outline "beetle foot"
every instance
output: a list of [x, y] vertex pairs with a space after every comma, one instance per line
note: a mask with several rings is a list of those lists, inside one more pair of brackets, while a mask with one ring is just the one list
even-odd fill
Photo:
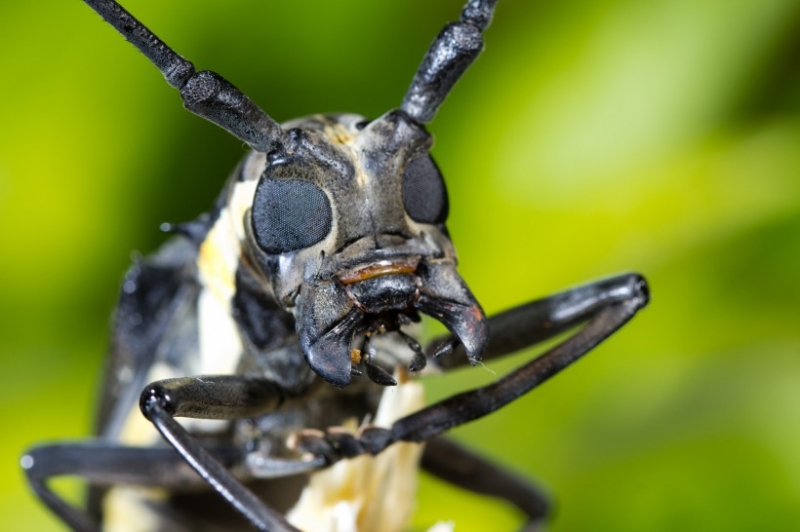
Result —
[[343, 427], [331, 427], [324, 431], [313, 429], [305, 429], [292, 434], [288, 442], [290, 448], [301, 453], [307, 453], [324, 458], [328, 466], [346, 458], [353, 458], [365, 454], [376, 455], [387, 447], [393, 442], [390, 430], [369, 425], [360, 428], [355, 434]]
[[327, 465], [331, 465], [344, 458], [350, 458], [364, 454], [365, 450], [360, 444], [353, 433], [341, 427], [332, 427], [324, 431], [313, 429], [305, 429], [292, 434], [288, 442], [288, 446], [297, 452], [305, 453], [324, 458]]

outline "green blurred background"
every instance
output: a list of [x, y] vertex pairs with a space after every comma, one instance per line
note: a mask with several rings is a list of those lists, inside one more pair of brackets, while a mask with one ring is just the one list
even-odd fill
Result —
[[[651, 306], [598, 350], [543, 387], [500, 412], [455, 432], [458, 438], [547, 487], [558, 503], [552, 531], [800, 530], [800, 0], [501, 0], [484, 54], [453, 92], [430, 128], [438, 140], [434, 152], [451, 188], [451, 232], [461, 255], [461, 271], [489, 313], [602, 276], [630, 269], [646, 273], [654, 292]], [[17, 464], [22, 448], [36, 441], [80, 437], [90, 430], [93, 400], [118, 284], [134, 250], [149, 253], [162, 241], [159, 222], [188, 220], [207, 209], [243, 150], [241, 143], [182, 109], [178, 97], [143, 58], [78, 0], [0, 2], [0, 332], [2, 431], [0, 442], [0, 530], [61, 530], [27, 491]], [[456, 17], [462, 0], [298, 0], [128, 0], [123, 3], [198, 67], [218, 70], [280, 121], [320, 111], [355, 111], [374, 118], [399, 103], [424, 50], [443, 23]], [[459, 532], [513, 529], [521, 516], [502, 505], [423, 480], [416, 526], [451, 518]], [[496, 377], [478, 369], [429, 382], [435, 398]], [[488, 366], [500, 375], [533, 353]]]

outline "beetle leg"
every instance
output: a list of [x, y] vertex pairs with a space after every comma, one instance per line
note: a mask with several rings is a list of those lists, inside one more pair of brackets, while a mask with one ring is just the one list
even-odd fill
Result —
[[[389, 441], [425, 441], [449, 429], [484, 416], [497, 410], [538, 386], [594, 348], [633, 317], [648, 302], [649, 296], [645, 279], [636, 274], [629, 274], [574, 289], [546, 300], [544, 304], [525, 305], [499, 315], [489, 323], [495, 326], [494, 349], [490, 340], [489, 350], [494, 358], [551, 336], [553, 330], [560, 332], [569, 327], [588, 320], [583, 328], [545, 353], [490, 385], [458, 394], [401, 419], [391, 427]], [[536, 323], [527, 322], [527, 328], [534, 329], [534, 333], [522, 332], [507, 324], [522, 325], [527, 319], [538, 319]], [[382, 445], [386, 435], [375, 434], [375, 441]], [[551, 327], [551, 321], [561, 326]]]
[[[35, 493], [55, 514], [74, 530], [81, 532], [98, 532], [101, 525], [90, 515], [66, 502], [48, 487], [47, 482], [50, 478], [68, 475], [82, 477], [93, 485], [109, 486], [119, 484], [164, 487], [178, 489], [202, 485], [202, 479], [188, 467], [182, 457], [174, 449], [162, 448], [127, 447], [114, 443], [95, 440], [37, 446], [27, 451], [21, 460], [21, 464]], [[226, 467], [232, 467], [242, 461], [241, 452], [233, 448], [223, 448], [211, 452]]]
[[[551, 337], [581, 323], [586, 323], [580, 330], [543, 354], [489, 385], [457, 394], [400, 419], [389, 428], [362, 427], [357, 435], [360, 446], [367, 453], [376, 454], [397, 441], [423, 442], [435, 437], [450, 429], [490, 414], [535, 388], [586, 354], [632, 318], [650, 299], [645, 279], [637, 274], [627, 274], [573, 289], [563, 293], [504, 312], [489, 320], [490, 331], [494, 334], [487, 348], [488, 358], [498, 357]], [[326, 434], [326, 439], [336, 449], [336, 434]]]
[[175, 448], [192, 468], [216, 491], [254, 526], [259, 530], [274, 532], [298, 532], [280, 513], [268, 507], [173, 418], [178, 417], [189, 417], [205, 419], [231, 419], [251, 417], [271, 411], [283, 401], [284, 393], [280, 387], [268, 380], [242, 376], [204, 376], [163, 380], [148, 385], [141, 395], [140, 406], [146, 418], [152, 422], [167, 442]]
[[424, 470], [449, 483], [476, 493], [500, 498], [514, 505], [527, 516], [527, 521], [520, 532], [534, 532], [540, 530], [551, 506], [545, 495], [526, 480], [490, 462], [451, 440], [440, 437], [428, 441], [423, 452], [421, 465]]
[[[587, 321], [614, 304], [621, 303], [632, 297], [631, 289], [643, 291], [644, 305], [648, 297], [646, 283], [638, 274], [624, 274], [584, 285], [501, 312], [488, 318], [489, 342], [482, 356], [484, 361], [510, 354], [551, 338]], [[433, 340], [427, 351], [434, 354], [434, 362], [438, 367], [447, 370], [465, 365], [469, 360], [453, 334]]]

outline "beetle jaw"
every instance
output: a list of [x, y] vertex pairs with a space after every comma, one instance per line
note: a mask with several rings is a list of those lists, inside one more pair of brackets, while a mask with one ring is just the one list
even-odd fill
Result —
[[[483, 311], [457, 272], [452, 262], [429, 262], [421, 261], [414, 273], [388, 273], [346, 283], [336, 279], [327, 282], [305, 284], [298, 295], [294, 311], [299, 342], [307, 362], [316, 373], [334, 386], [345, 387], [351, 382], [352, 375], [362, 373], [357, 367], [366, 367], [367, 374], [374, 381], [384, 385], [393, 383], [384, 370], [371, 363], [369, 352], [362, 353], [363, 348], [373, 336], [395, 332], [400, 333], [401, 326], [419, 320], [419, 313], [428, 315], [445, 325], [464, 348], [471, 364], [478, 363], [488, 341], [489, 331]], [[360, 338], [364, 343], [360, 349], [357, 343]]]

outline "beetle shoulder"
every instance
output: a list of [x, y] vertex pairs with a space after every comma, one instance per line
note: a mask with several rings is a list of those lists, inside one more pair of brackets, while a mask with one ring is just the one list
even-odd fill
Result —
[[188, 238], [176, 235], [151, 256], [137, 259], [125, 275], [113, 321], [111, 343], [107, 363], [103, 394], [98, 421], [98, 432], [104, 435], [117, 435], [125, 418], [138, 399], [138, 394], [147, 382], [148, 375], [156, 359], [179, 360], [188, 352], [197, 351], [197, 331], [196, 308], [200, 288], [196, 274], [197, 246]]

